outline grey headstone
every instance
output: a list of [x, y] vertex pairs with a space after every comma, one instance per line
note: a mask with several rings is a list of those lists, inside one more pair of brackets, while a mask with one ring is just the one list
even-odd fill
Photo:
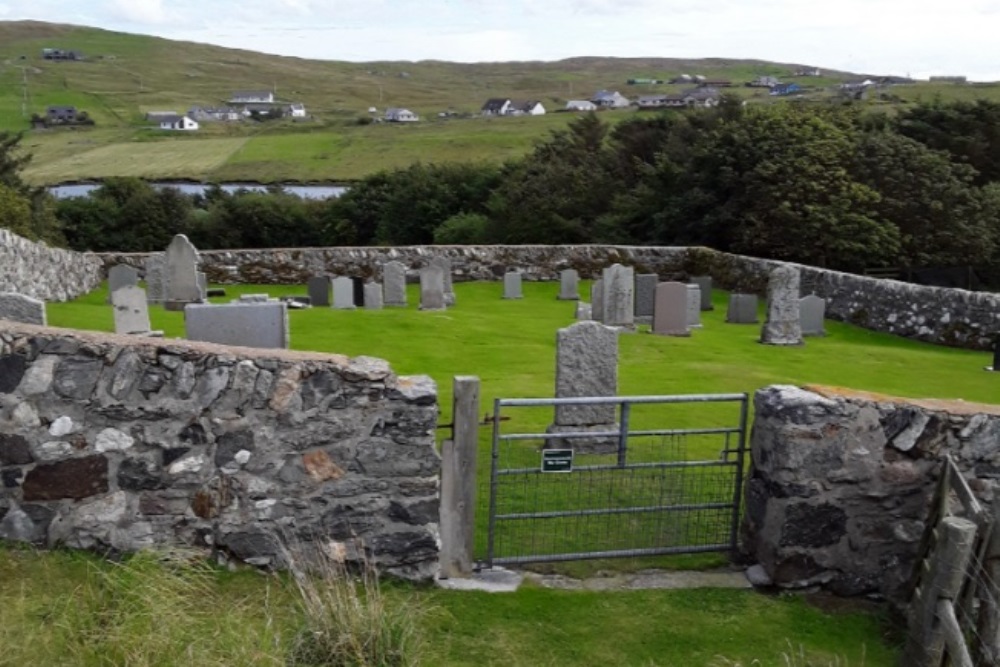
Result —
[[342, 276], [332, 279], [333, 302], [332, 307], [336, 309], [354, 309], [354, 284], [351, 278]]
[[287, 305], [280, 301], [269, 301], [263, 303], [243, 302], [217, 305], [213, 304], [190, 304], [185, 307], [185, 327], [187, 339], [227, 345], [234, 345], [261, 348], [287, 348], [290, 342]]
[[165, 260], [166, 290], [165, 304], [168, 310], [182, 310], [185, 304], [200, 302], [202, 298], [197, 269], [199, 258], [197, 251], [184, 234], [177, 234], [166, 249]]
[[635, 320], [640, 323], [647, 324], [651, 323], [654, 310], [656, 287], [659, 281], [657, 274], [640, 274], [635, 276], [635, 301], [634, 312]]
[[444, 275], [441, 268], [432, 264], [421, 269], [420, 272], [420, 310], [441, 310], [446, 308], [444, 288]]
[[444, 302], [446, 306], [451, 306], [455, 304], [455, 296], [453, 288], [452, 275], [452, 263], [449, 258], [441, 256], [435, 256], [429, 261], [429, 265], [438, 267], [442, 273], [443, 284]]
[[[618, 331], [594, 321], [583, 321], [557, 331], [556, 372], [555, 394], [557, 398], [570, 397], [604, 397], [617, 395], [618, 348]], [[610, 404], [605, 405], [555, 406], [555, 426], [590, 426], [615, 423], [616, 415], [615, 405]]]
[[609, 326], [628, 328], [634, 327], [634, 298], [633, 293], [635, 281], [633, 268], [615, 264], [603, 270], [604, 297], [603, 310], [604, 317], [602, 321]]
[[406, 266], [399, 262], [395, 261], [391, 261], [383, 265], [384, 302], [386, 306], [407, 306], [406, 277]]
[[591, 287], [592, 320], [599, 322], [603, 322], [604, 318], [604, 283], [602, 279], [597, 279], [592, 282]]
[[312, 276], [307, 281], [307, 291], [312, 305], [326, 307], [331, 305], [331, 281], [329, 276]]
[[197, 282], [199, 289], [200, 298], [203, 302], [207, 298], [208, 294], [208, 283], [207, 274], [203, 272], [196, 272]]
[[366, 282], [363, 277], [351, 277], [353, 292], [353, 302], [355, 307], [364, 307], [364, 287]]
[[737, 324], [757, 324], [759, 321], [757, 316], [758, 304], [757, 296], [752, 294], [730, 294], [727, 312], [726, 322]]
[[128, 286], [134, 286], [138, 285], [139, 276], [138, 272], [134, 267], [123, 264], [112, 266], [108, 273], [108, 293], [107, 302], [111, 304], [111, 295], [118, 289]]
[[383, 307], [383, 289], [381, 284], [377, 283], [366, 283], [364, 286], [364, 308], [367, 310], [381, 310]]
[[712, 276], [695, 276], [690, 279], [691, 284], [697, 284], [701, 291], [701, 302], [700, 309], [703, 311], [709, 311], [714, 309], [712, 302]]
[[161, 252], [147, 256], [144, 268], [145, 273], [146, 293], [147, 303], [159, 304], [164, 302], [166, 297], [165, 255]]
[[135, 285], [119, 287], [112, 294], [112, 304], [114, 311], [114, 324], [116, 333], [123, 334], [150, 333], [151, 327], [145, 290]]
[[279, 296], [279, 300], [287, 304], [289, 309], [306, 309], [312, 307], [310, 296], [294, 295]]
[[655, 296], [654, 316], [652, 330], [655, 334], [675, 336], [690, 336], [690, 331], [688, 325], [688, 290], [687, 285], [677, 282], [665, 282], [657, 285]]
[[45, 326], [47, 323], [45, 302], [37, 299], [13, 292], [1, 292], [0, 297], [0, 318], [23, 323], [41, 325]]
[[566, 269], [560, 272], [560, 292], [556, 299], [563, 300], [579, 300], [579, 275], [577, 271], [573, 269]]
[[265, 293], [259, 293], [257, 294], [248, 294], [240, 295], [237, 301], [245, 303], [260, 303], [270, 301], [270, 296]]
[[780, 266], [771, 272], [768, 285], [767, 319], [762, 328], [760, 342], [765, 344], [786, 346], [803, 344], [799, 306], [800, 275], [799, 270], [790, 266]]
[[512, 271], [504, 274], [504, 288], [503, 299], [519, 299], [523, 298], [522, 289], [522, 278], [521, 273]]
[[826, 300], [815, 295], [809, 295], [800, 299], [800, 321], [803, 336], [826, 336], [824, 324]]
[[591, 320], [593, 319], [592, 315], [591, 304], [583, 301], [578, 301], [575, 313], [575, 319], [579, 321]]
[[701, 328], [702, 326], [700, 319], [701, 305], [701, 294], [700, 287], [695, 284], [687, 284], [688, 293], [687, 312], [688, 328]]

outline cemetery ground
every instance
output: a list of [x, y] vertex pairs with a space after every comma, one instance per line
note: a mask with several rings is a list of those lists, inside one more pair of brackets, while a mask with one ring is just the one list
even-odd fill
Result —
[[[896, 653], [882, 615], [867, 608], [827, 614], [797, 595], [767, 596], [747, 590], [554, 591], [527, 584], [514, 594], [467, 593], [388, 584], [386, 593], [404, 605], [416, 601], [429, 609], [418, 623], [427, 643], [421, 664], [573, 665], [590, 664], [693, 665], [725, 664], [718, 656], [741, 663], [784, 664], [781, 655], [801, 646], [813, 664], [829, 665], [836, 656], [850, 665], [893, 665]], [[0, 663], [103, 664], [94, 656], [147, 642], [165, 655], [177, 655], [188, 644], [205, 651], [201, 664], [273, 664], [268, 656], [285, 651], [301, 614], [286, 578], [216, 571], [198, 588], [160, 597], [183, 608], [179, 614], [199, 621], [164, 620], [147, 627], [114, 619], [131, 603], [150, 615], [160, 613], [138, 579], [129, 595], [103, 599], [100, 582], [117, 567], [86, 555], [60, 552], [40, 556], [8, 546], [0, 563], [0, 597], [14, 602], [0, 606], [0, 641], [13, 648]], [[751, 392], [772, 383], [837, 385], [894, 395], [995, 402], [1000, 395], [995, 376], [982, 371], [990, 355], [917, 343], [828, 321], [826, 338], [808, 338], [804, 347], [780, 348], [758, 345], [759, 326], [724, 324], [726, 294], [714, 293], [715, 311], [701, 313], [704, 326], [685, 339], [639, 333], [620, 337], [619, 391], [620, 395]], [[555, 300], [559, 283], [524, 283], [524, 300], [501, 300], [501, 283], [456, 283], [457, 306], [442, 312], [418, 312], [416, 286], [410, 285], [407, 309], [339, 311], [323, 308], [290, 312], [292, 348], [385, 358], [399, 374], [427, 373], [437, 380], [443, 423], [451, 422], [451, 377], [469, 373], [482, 379], [482, 411], [490, 412], [495, 397], [543, 397], [553, 395], [555, 331], [572, 323], [575, 302]], [[112, 331], [112, 312], [101, 289], [73, 302], [47, 306], [51, 326]], [[695, 568], [722, 565], [722, 556], [704, 555], [653, 559], [582, 562], [542, 568], [577, 576], [594, 576], [605, 570], [649, 567]], [[73, 634], [76, 609], [94, 605], [109, 619], [99, 632]], [[673, 423], [686, 428], [724, 417], [721, 405], [672, 415]], [[172, 338], [183, 335], [182, 314], [151, 309], [152, 326]], [[305, 286], [226, 286], [225, 302], [244, 293], [304, 294]], [[718, 457], [717, 444], [692, 441], [687, 456]], [[536, 412], [516, 428], [545, 428], [552, 415]], [[483, 428], [479, 461], [481, 473], [489, 466], [489, 429]], [[476, 522], [481, 525], [486, 506], [478, 505]], [[230, 611], [224, 616], [211, 613], [220, 606]], [[525, 461], [538, 452], [523, 451]], [[584, 280], [580, 294], [590, 293]]]

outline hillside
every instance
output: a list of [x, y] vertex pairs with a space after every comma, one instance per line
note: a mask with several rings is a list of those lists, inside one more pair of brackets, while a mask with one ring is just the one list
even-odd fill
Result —
[[[518, 62], [465, 64], [435, 61], [358, 63], [308, 60], [75, 26], [23, 22], [0, 22], [0, 129], [28, 130], [32, 113], [43, 114], [47, 105], [72, 105], [87, 112], [95, 122], [94, 128], [31, 131], [24, 144], [36, 155], [27, 175], [38, 184], [130, 174], [152, 178], [239, 179], [267, 181], [353, 180], [379, 169], [405, 165], [415, 160], [485, 159], [499, 161], [525, 153], [537, 138], [565, 125], [573, 114], [550, 114], [539, 118], [489, 119], [462, 117], [476, 113], [487, 98], [497, 96], [540, 100], [550, 112], [563, 107], [568, 99], [587, 98], [600, 89], [617, 89], [630, 96], [680, 90], [680, 86], [626, 86], [627, 78], [669, 79], [683, 72], [746, 82], [759, 75], [789, 76], [799, 65], [747, 60], [690, 60], [635, 58], [577, 58], [554, 62]], [[311, 118], [302, 122], [204, 124], [199, 132], [181, 137], [149, 128], [148, 111], [185, 111], [193, 105], [220, 106], [235, 90], [273, 90], [279, 100], [304, 103]], [[407, 125], [363, 125], [372, 106], [381, 111], [394, 105], [408, 108], [422, 116], [422, 123]], [[44, 47], [80, 51], [85, 59], [77, 62], [44, 60]], [[825, 71], [826, 76], [807, 80], [817, 91], [857, 75]], [[760, 89], [736, 88], [736, 93], [767, 100]], [[628, 117], [628, 111], [605, 114], [610, 120]], [[441, 111], [456, 114], [446, 119], [438, 118]]]

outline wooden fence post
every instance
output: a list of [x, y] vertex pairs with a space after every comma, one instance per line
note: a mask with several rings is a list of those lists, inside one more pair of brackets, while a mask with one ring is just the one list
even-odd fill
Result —
[[978, 640], [976, 654], [976, 664], [980, 667], [990, 667], [1000, 664], [1000, 485], [993, 486], [992, 507], [992, 528], [989, 544], [981, 570], [982, 580], [978, 584], [978, 595], [980, 603], [977, 627]]
[[453, 381], [453, 439], [444, 441], [442, 445], [440, 526], [441, 540], [440, 566], [442, 578], [458, 578], [470, 576], [473, 568], [474, 530], [474, 517], [476, 501], [476, 457], [478, 445], [480, 394], [480, 379], [474, 376], [456, 376]]

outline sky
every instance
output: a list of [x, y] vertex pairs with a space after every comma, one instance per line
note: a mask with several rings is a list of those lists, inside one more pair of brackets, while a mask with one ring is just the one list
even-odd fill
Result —
[[356, 61], [433, 59], [466, 62], [559, 59], [578, 56], [697, 58], [706, 57], [761, 59], [871, 74], [907, 75], [919, 78], [935, 75], [965, 75], [971, 80], [1000, 80], [1000, 0], [599, 0], [84, 0], [0, 0], [0, 20], [30, 19], [82, 25], [307, 58]]

